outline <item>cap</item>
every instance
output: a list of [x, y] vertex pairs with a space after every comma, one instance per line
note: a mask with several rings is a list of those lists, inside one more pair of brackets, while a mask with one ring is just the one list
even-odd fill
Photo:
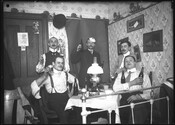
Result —
[[95, 38], [91, 37], [89, 37], [88, 40], [90, 40], [90, 41], [95, 43], [96, 42]]

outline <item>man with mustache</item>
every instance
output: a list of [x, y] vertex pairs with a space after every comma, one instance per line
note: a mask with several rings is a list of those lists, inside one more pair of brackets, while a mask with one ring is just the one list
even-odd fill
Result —
[[116, 64], [117, 62], [116, 67], [116, 69], [114, 77], [115, 75], [117, 77], [118, 74], [124, 70], [125, 72], [126, 70], [124, 67], [124, 58], [128, 55], [133, 54], [131, 51], [131, 43], [128, 41], [123, 41], [120, 43], [121, 49], [120, 47], [122, 54], [123, 55], [119, 55]]
[[[143, 78], [141, 77], [139, 77], [140, 71], [141, 70], [136, 69], [136, 59], [135, 55], [131, 54], [131, 55], [126, 56], [124, 60], [124, 64], [126, 69], [126, 72], [124, 72], [124, 75], [126, 79], [125, 83], [121, 83], [121, 79], [122, 73], [119, 73], [117, 78], [116, 78], [114, 83], [113, 86], [113, 90], [116, 92], [123, 90], [130, 90], [130, 91], [134, 90], [138, 90], [143, 88], [147, 88], [151, 87], [151, 84], [150, 79], [147, 73], [144, 72]], [[133, 92], [128, 93], [124, 93], [120, 95], [120, 106], [128, 105], [128, 104], [132, 103], [136, 103], [151, 99], [150, 94], [151, 90], [149, 88], [148, 90]], [[149, 113], [148, 109], [150, 104], [146, 103], [145, 104], [135, 105], [134, 110], [134, 116], [135, 124], [142, 124], [146, 123]], [[133, 123], [131, 115], [131, 110], [130, 105], [129, 107], [119, 108], [120, 117], [121, 121], [121, 124], [131, 124]]]
[[48, 68], [52, 68], [52, 61], [53, 63], [55, 59], [58, 55], [62, 55], [60, 52], [60, 47], [59, 43], [61, 43], [62, 39], [59, 39], [59, 40], [55, 37], [51, 37], [48, 42], [49, 50], [48, 52], [41, 55], [38, 63], [36, 67], [36, 71], [37, 73], [41, 73], [46, 71], [46, 72], [50, 69]]
[[68, 80], [69, 84], [75, 85], [75, 79], [78, 84], [78, 81], [74, 76], [69, 73], [68, 72], [66, 77], [66, 71], [63, 71], [64, 65], [64, 57], [62, 56], [57, 56], [53, 62], [52, 63], [53, 67], [51, 71], [47, 72], [46, 72], [40, 77], [32, 82], [31, 85], [32, 93], [35, 98], [39, 99], [43, 98], [40, 94], [40, 89], [43, 85], [48, 93], [47, 101], [49, 102], [47, 104], [49, 109], [56, 112], [56, 113], [59, 117], [59, 122], [62, 124], [68, 123], [67, 120], [68, 120], [67, 117], [65, 109], [65, 107], [69, 98], [68, 93], [67, 82]]
[[90, 82], [90, 77], [87, 73], [87, 69], [91, 66], [93, 62], [93, 58], [96, 57], [97, 57], [97, 62], [100, 66], [101, 63], [100, 58], [100, 54], [96, 51], [94, 50], [96, 43], [96, 42], [95, 38], [91, 37], [89, 37], [86, 42], [87, 49], [83, 50], [81, 44], [78, 45], [76, 51], [72, 53], [71, 57], [71, 61], [74, 65], [75, 64], [79, 62], [80, 62], [80, 69], [78, 77], [79, 81], [80, 84], [79, 84], [81, 88], [84, 88], [87, 83], [87, 86], [91, 88], [92, 86], [92, 84]]

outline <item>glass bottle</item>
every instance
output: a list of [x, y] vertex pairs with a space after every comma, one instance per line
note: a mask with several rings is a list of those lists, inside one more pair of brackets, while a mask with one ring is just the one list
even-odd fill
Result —
[[122, 84], [126, 82], [125, 81], [124, 71], [122, 71], [121, 82]]
[[81, 50], [79, 51], [83, 51], [84, 48], [82, 38], [80, 43], [79, 43], [81, 46]]
[[139, 77], [143, 78], [144, 76], [144, 67], [142, 67], [140, 72]]
[[[141, 77], [143, 80], [144, 74], [144, 67], [142, 67], [140, 73], [138, 77]], [[143, 89], [143, 82], [141, 86]]]
[[78, 86], [76, 80], [75, 78], [74, 84], [73, 88], [74, 86], [74, 90], [73, 95], [78, 95]]

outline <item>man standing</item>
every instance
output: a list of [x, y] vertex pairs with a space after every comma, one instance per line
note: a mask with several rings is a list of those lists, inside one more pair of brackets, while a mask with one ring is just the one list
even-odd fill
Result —
[[48, 52], [43, 54], [44, 55], [41, 55], [38, 63], [36, 67], [36, 71], [37, 73], [41, 73], [48, 69], [47, 67], [49, 66], [51, 69], [52, 63], [58, 55], [61, 55], [60, 50], [61, 49], [59, 45], [60, 42], [58, 42], [62, 40], [60, 38], [59, 40], [55, 37], [51, 37], [48, 42], [49, 50]]
[[[75, 81], [76, 80], [74, 76], [69, 73], [68, 72], [66, 77], [66, 73], [63, 71], [64, 65], [64, 60], [63, 56], [58, 56], [55, 59], [54, 63], [53, 61], [53, 71], [48, 72], [50, 73], [45, 73], [40, 77], [32, 82], [31, 86], [32, 90], [32, 94], [38, 99], [42, 98], [41, 97], [39, 92], [41, 87], [44, 85], [48, 93], [48, 107], [52, 110], [56, 112], [56, 113], [59, 117], [60, 123], [67, 123], [66, 115], [64, 110], [66, 105], [69, 98], [68, 93], [67, 82], [72, 83], [72, 85]], [[78, 81], [77, 82], [78, 84]]]
[[79, 62], [80, 62], [80, 69], [78, 77], [79, 81], [79, 84], [81, 88], [84, 88], [87, 83], [88, 88], [89, 87], [91, 86], [90, 83], [90, 77], [87, 73], [87, 69], [91, 66], [93, 62], [93, 58], [96, 57], [97, 57], [97, 62], [100, 66], [101, 63], [100, 58], [100, 54], [96, 51], [94, 49], [96, 42], [95, 38], [91, 37], [87, 39], [86, 44], [87, 48], [86, 50], [82, 50], [82, 46], [80, 43], [77, 47], [76, 51], [72, 53], [71, 60], [72, 63], [75, 64]]
[[[119, 73], [118, 76], [115, 81], [113, 87], [113, 89], [115, 92], [123, 90], [134, 90], [138, 89], [147, 88], [151, 87], [151, 83], [148, 75], [145, 72], [143, 78], [139, 77], [138, 77], [140, 72], [136, 68], [136, 59], [134, 55], [129, 55], [125, 57], [124, 62], [125, 67], [127, 71], [124, 74], [126, 81], [125, 83], [121, 83], [121, 79], [122, 73]], [[152, 90], [145, 90], [142, 92], [126, 93], [121, 95], [122, 97], [120, 101], [120, 106], [129, 104], [133, 102], [135, 102], [133, 103], [143, 101], [149, 99], [150, 99], [150, 91]], [[144, 124], [146, 120], [148, 113], [148, 111], [147, 104], [141, 104], [139, 105], [135, 105], [134, 109], [134, 113], [135, 123], [138, 124]], [[132, 124], [133, 120], [132, 122], [131, 111], [130, 106], [128, 107], [120, 108], [119, 111], [122, 125], [123, 124]]]
[[131, 54], [131, 43], [128, 41], [123, 41], [120, 43], [121, 49], [120, 47], [122, 54], [123, 55], [119, 55], [116, 64], [117, 62], [116, 67], [115, 75], [116, 74], [117, 75], [121, 72], [122, 72], [123, 69], [125, 72], [126, 69], [124, 67], [124, 59], [126, 56]]

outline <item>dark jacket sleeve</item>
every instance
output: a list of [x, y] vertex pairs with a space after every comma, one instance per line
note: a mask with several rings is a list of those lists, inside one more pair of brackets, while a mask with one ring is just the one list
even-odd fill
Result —
[[79, 62], [81, 58], [81, 54], [82, 52], [81, 51], [77, 52], [78, 51], [73, 51], [73, 53], [71, 55], [71, 63], [75, 64]]

